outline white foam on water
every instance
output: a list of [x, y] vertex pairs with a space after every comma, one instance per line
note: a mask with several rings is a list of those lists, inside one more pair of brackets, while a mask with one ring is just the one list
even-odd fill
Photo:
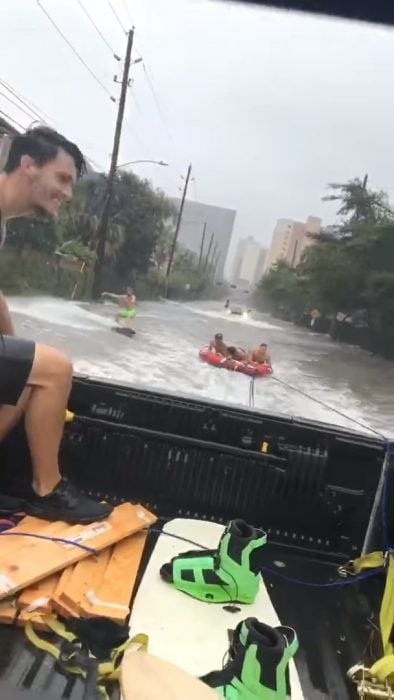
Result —
[[80, 330], [93, 330], [100, 327], [113, 325], [113, 318], [106, 317], [92, 312], [88, 310], [87, 305], [61, 299], [57, 299], [50, 297], [8, 297], [7, 301], [11, 311], [25, 315], [37, 320]]
[[[116, 306], [84, 304], [45, 297], [37, 298], [14, 298], [9, 299], [21, 335], [54, 345], [71, 354], [76, 372], [86, 375], [156, 390], [193, 396], [234, 405], [249, 406], [250, 379], [244, 375], [212, 367], [199, 361], [198, 352], [217, 328], [213, 321], [220, 313], [209, 308], [200, 312], [191, 305], [150, 303], [141, 304], [135, 322], [136, 335], [130, 339], [111, 332]], [[363, 351], [332, 343], [323, 337], [307, 333], [289, 324], [283, 327], [287, 334], [277, 333], [274, 325], [267, 333], [267, 341], [273, 349], [274, 378], [257, 378], [254, 385], [255, 407], [264, 411], [317, 420], [357, 430], [362, 430], [351, 421], [331, 411], [330, 406], [389, 435], [394, 433], [394, 418], [390, 387], [394, 373], [393, 365], [378, 358], [371, 358]], [[260, 335], [250, 321], [232, 326], [228, 336], [238, 334], [233, 342], [248, 346], [258, 340]], [[275, 377], [328, 405], [322, 406], [275, 381]]]
[[200, 307], [178, 302], [171, 301], [167, 301], [166, 304], [180, 307], [184, 310], [191, 312], [194, 314], [210, 318], [217, 319], [223, 322], [235, 323], [235, 324], [257, 328], [261, 328], [263, 330], [271, 330], [282, 331], [285, 329], [280, 326], [272, 324], [271, 322], [253, 319], [253, 311], [251, 317], [245, 318], [239, 315], [228, 314], [225, 310], [205, 309]]

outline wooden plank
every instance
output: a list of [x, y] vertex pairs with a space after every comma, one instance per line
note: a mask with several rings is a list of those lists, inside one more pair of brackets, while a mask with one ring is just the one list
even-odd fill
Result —
[[102, 551], [96, 556], [90, 556], [78, 562], [73, 568], [70, 578], [60, 594], [59, 599], [60, 605], [71, 611], [76, 615], [80, 615], [80, 607], [85, 597], [86, 592], [92, 587], [97, 586], [102, 579], [112, 553], [113, 547], [108, 547]]
[[51, 597], [50, 604], [51, 609], [56, 612], [66, 617], [74, 617], [73, 612], [65, 607], [61, 603], [61, 596], [63, 591], [68, 585], [75, 565], [71, 565], [65, 569], [61, 572], [59, 580], [54, 592]]
[[[20, 538], [26, 541], [16, 552], [5, 558], [0, 555], [0, 600], [5, 598], [49, 575], [54, 573], [89, 556], [89, 552], [71, 544], [52, 542], [34, 538]], [[124, 538], [149, 526], [156, 521], [156, 517], [140, 505], [133, 505], [125, 503], [114, 509], [109, 518], [99, 523], [73, 526], [62, 523], [62, 531], [56, 534], [67, 540], [72, 540], [90, 547], [96, 551], [100, 551]]]
[[17, 599], [17, 606], [19, 610], [28, 609], [31, 611], [38, 609], [42, 612], [49, 613], [51, 610], [51, 599], [59, 582], [60, 575], [62, 574], [57, 573], [45, 578], [37, 583], [24, 589], [19, 595]]
[[26, 533], [31, 532], [35, 534], [44, 534], [50, 536], [55, 536], [62, 529], [60, 521], [53, 523], [30, 516], [26, 516], [18, 525], [0, 534], [1, 541], [0, 552], [0, 560], [8, 557], [11, 553], [20, 549], [27, 541], [33, 541], [26, 537], [17, 537], [15, 533]]
[[103, 578], [97, 587], [93, 583], [86, 591], [85, 596], [80, 606], [80, 613], [85, 617], [107, 617], [120, 624], [128, 617], [131, 597], [145, 544], [147, 532], [139, 532], [119, 542], [114, 546], [112, 555], [105, 570]]
[[45, 621], [45, 613], [41, 613], [37, 611], [32, 612], [28, 612], [23, 609], [15, 619], [15, 624], [20, 627], [25, 627], [26, 623], [30, 622], [34, 628], [40, 631], [48, 631], [49, 627]]
[[15, 620], [17, 614], [16, 601], [15, 597], [11, 597], [13, 598], [8, 598], [0, 602], [0, 624], [13, 624]]

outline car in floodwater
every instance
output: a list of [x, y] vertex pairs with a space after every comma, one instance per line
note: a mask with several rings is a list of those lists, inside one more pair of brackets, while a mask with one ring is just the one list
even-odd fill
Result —
[[236, 305], [230, 304], [230, 305], [226, 310], [228, 315], [234, 315], [239, 316], [245, 319], [246, 319], [250, 318], [251, 312], [251, 310], [244, 307], [240, 305]]

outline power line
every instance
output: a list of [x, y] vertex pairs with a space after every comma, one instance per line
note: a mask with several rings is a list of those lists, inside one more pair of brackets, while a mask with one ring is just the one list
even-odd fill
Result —
[[107, 2], [121, 28], [124, 33], [127, 33], [126, 29], [123, 24], [113, 6], [111, 2], [111, 0], [107, 0]]
[[35, 116], [30, 112], [29, 112], [22, 107], [15, 101], [4, 93], [5, 92], [0, 91], [0, 96], [4, 97], [4, 98], [16, 107], [23, 113], [26, 115], [31, 119], [36, 120]]
[[130, 133], [137, 142], [142, 148], [143, 150], [152, 155], [153, 155], [150, 147], [144, 142], [136, 131], [132, 122], [131, 121], [130, 117], [126, 114], [125, 118], [129, 128]]
[[[31, 111], [39, 120], [44, 121], [47, 119], [51, 122], [55, 122], [52, 118], [27, 98], [22, 95], [11, 86], [4, 79], [0, 79], [0, 84], [4, 87], [15, 97]], [[45, 117], [45, 119], [42, 118]]]
[[37, 4], [42, 11], [47, 17], [57, 32], [62, 38], [89, 73], [95, 81], [106, 93], [110, 97], [111, 101], [116, 102], [115, 98], [111, 94], [103, 83], [84, 60], [80, 54], [77, 50], [58, 26], [47, 11], [41, 4], [40, 0], [36, 0]]
[[173, 143], [173, 139], [169, 129], [157, 96], [145, 62], [142, 63], [145, 76], [151, 91], [157, 109], [161, 119], [166, 131], [169, 140]]
[[11, 121], [23, 130], [24, 130], [25, 127], [16, 120], [4, 112], [0, 109], [0, 114], [2, 114], [7, 120]]
[[123, 0], [127, 16], [131, 26], [134, 24], [134, 23], [130, 14], [130, 13], [127, 0]]
[[118, 56], [115, 52], [108, 41], [105, 36], [101, 31], [86, 8], [83, 4], [81, 0], [76, 0], [79, 5], [98, 34], [102, 40], [109, 49], [112, 55], [119, 61], [122, 59]]

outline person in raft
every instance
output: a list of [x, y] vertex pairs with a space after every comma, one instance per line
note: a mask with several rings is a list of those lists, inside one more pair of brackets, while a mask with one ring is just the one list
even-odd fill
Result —
[[233, 346], [229, 346], [228, 349], [228, 359], [236, 360], [237, 361], [245, 362], [247, 361], [248, 353], [244, 350], [241, 348]]
[[226, 345], [223, 340], [223, 336], [222, 333], [216, 333], [214, 337], [209, 344], [209, 350], [216, 352], [218, 354], [223, 355], [223, 357], [227, 357], [228, 353], [228, 349]]
[[264, 364], [272, 368], [271, 357], [268, 351], [268, 347], [266, 343], [261, 343], [259, 346], [252, 348], [248, 354], [248, 359], [247, 357], [249, 363]]

